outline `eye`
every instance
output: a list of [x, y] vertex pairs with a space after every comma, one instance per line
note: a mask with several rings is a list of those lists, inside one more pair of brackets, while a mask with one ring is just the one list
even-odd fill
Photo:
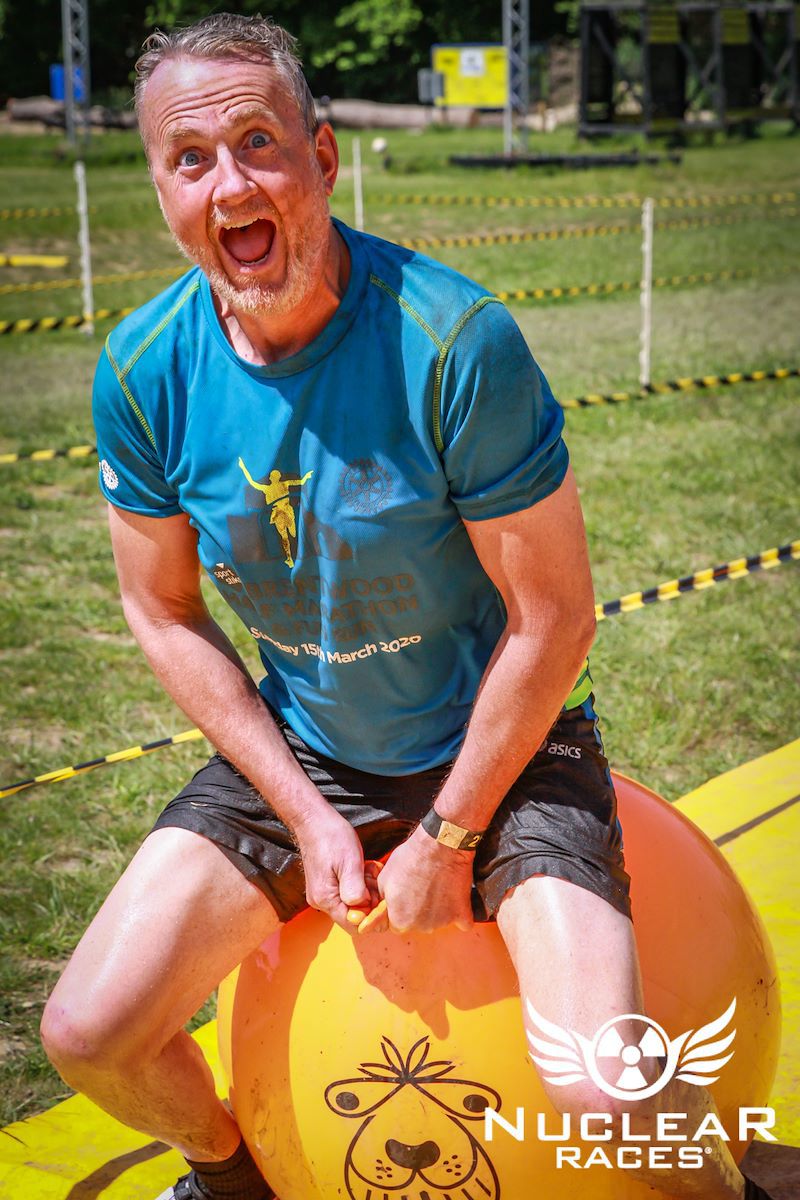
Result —
[[253, 149], [261, 149], [267, 147], [270, 141], [269, 135], [261, 131], [253, 133], [250, 137], [250, 143]]
[[353, 1093], [348, 1091], [344, 1091], [337, 1094], [335, 1098], [336, 1104], [342, 1109], [346, 1111], [352, 1111], [358, 1108], [360, 1103], [358, 1097]]
[[199, 152], [192, 149], [181, 152], [179, 160], [181, 166], [192, 168], [198, 166], [201, 160]]
[[471, 1093], [463, 1098], [462, 1102], [465, 1109], [471, 1113], [482, 1113], [489, 1105], [489, 1097], [475, 1093]]

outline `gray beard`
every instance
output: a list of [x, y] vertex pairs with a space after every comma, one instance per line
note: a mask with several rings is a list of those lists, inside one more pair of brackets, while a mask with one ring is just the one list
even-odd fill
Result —
[[326, 204], [314, 214], [310, 228], [303, 229], [297, 244], [288, 260], [286, 280], [277, 286], [255, 280], [248, 284], [236, 285], [219, 266], [210, 253], [197, 253], [171, 230], [173, 239], [181, 252], [188, 260], [199, 266], [208, 279], [212, 289], [219, 299], [233, 310], [251, 316], [286, 315], [301, 305], [319, 276], [321, 264], [327, 254], [329, 212]]

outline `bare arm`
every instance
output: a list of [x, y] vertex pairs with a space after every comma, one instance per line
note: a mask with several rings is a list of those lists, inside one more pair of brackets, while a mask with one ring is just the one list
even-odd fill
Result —
[[[560, 489], [528, 510], [499, 518], [465, 524], [481, 564], [501, 594], [507, 610], [507, 624], [481, 681], [463, 746], [435, 804], [438, 814], [465, 828], [484, 830], [504, 796], [541, 744], [575, 682], [595, 632], [594, 601], [583, 522], [574, 478], [570, 469]], [[393, 928], [431, 928], [453, 921], [464, 926], [470, 922], [469, 895], [474, 855], [442, 847], [419, 828], [391, 857], [378, 882], [387, 902]]]
[[345, 923], [345, 906], [366, 899], [360, 843], [347, 822], [337, 814], [307, 777], [291, 753], [235, 649], [208, 612], [201, 593], [196, 534], [185, 515], [162, 518], [141, 517], [109, 505], [109, 524], [125, 616], [158, 679], [173, 699], [200, 728], [216, 748], [236, 766], [269, 801], [294, 834], [303, 855], [309, 902]]

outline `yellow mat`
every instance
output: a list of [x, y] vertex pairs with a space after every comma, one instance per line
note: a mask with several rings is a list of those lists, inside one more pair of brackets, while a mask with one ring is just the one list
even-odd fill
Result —
[[777, 1132], [780, 1142], [800, 1147], [800, 738], [780, 749], [715, 778], [676, 802], [680, 808], [718, 844], [750, 894], [767, 927], [779, 967], [783, 1010], [783, 1035], [781, 1055], [771, 1101], [776, 1110]]
[[[681, 799], [677, 805], [719, 844], [751, 894], [769, 930], [780, 969], [784, 1010], [784, 1040], [772, 1102], [776, 1109], [780, 1142], [800, 1146], [800, 957], [797, 914], [800, 909], [797, 856], [800, 839], [800, 740], [714, 779]], [[162, 1144], [131, 1131], [100, 1111], [82, 1096], [75, 1096], [45, 1113], [0, 1130], [0, 1199], [9, 1200], [152, 1200], [186, 1169], [180, 1156]], [[195, 1034], [214, 1070], [220, 1093], [223, 1085], [218, 1066], [215, 1022], [208, 1023]]]

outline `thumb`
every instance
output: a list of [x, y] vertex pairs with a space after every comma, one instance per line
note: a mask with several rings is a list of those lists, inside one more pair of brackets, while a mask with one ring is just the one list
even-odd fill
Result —
[[369, 893], [365, 881], [363, 865], [350, 864], [343, 867], [339, 877], [339, 894], [343, 903], [349, 907], [355, 907], [363, 905], [369, 901]]

